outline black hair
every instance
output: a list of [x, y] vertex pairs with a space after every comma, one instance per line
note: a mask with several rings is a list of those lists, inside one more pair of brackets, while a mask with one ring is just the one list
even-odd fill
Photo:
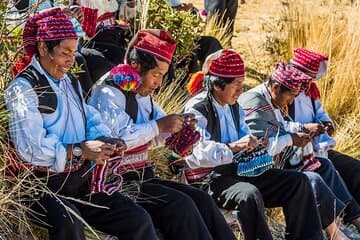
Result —
[[[44, 41], [45, 45], [47, 48], [49, 52], [49, 53], [53, 53], [54, 48], [59, 45], [61, 44], [59, 43], [63, 40], [47, 40], [49, 41]], [[38, 48], [38, 42], [36, 42], [36, 51], [37, 55], [39, 55]]]
[[148, 71], [157, 67], [158, 66], [156, 60], [162, 61], [162, 60], [150, 54], [134, 48], [132, 49], [131, 49], [127, 57], [128, 59], [128, 63], [130, 64], [133, 62], [140, 64], [140, 74], [141, 76], [145, 75]]
[[210, 74], [206, 74], [206, 75], [204, 79], [204, 83], [205, 87], [208, 91], [212, 92], [214, 88], [214, 86], [216, 86], [221, 88], [221, 90], [224, 90], [225, 86], [233, 82], [235, 78], [229, 78], [221, 77]]
[[274, 84], [279, 84], [280, 88], [280, 93], [289, 92], [290, 90], [290, 92], [294, 91], [290, 89], [277, 81], [272, 77], [270, 77], [268, 83], [268, 84], [271, 88]]

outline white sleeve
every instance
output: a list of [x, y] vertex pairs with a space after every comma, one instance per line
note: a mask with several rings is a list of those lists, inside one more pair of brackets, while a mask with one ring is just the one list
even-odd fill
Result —
[[303, 129], [303, 124], [299, 122], [288, 121], [284, 121], [283, 124], [284, 128], [287, 132], [294, 133], [299, 132], [303, 130], [302, 127]]
[[190, 168], [207, 167], [213, 167], [224, 164], [231, 163], [233, 158], [233, 154], [231, 150], [225, 144], [218, 142], [210, 140], [210, 134], [206, 130], [207, 121], [203, 115], [194, 109], [189, 109], [186, 113], [192, 113], [195, 115], [198, 122], [197, 125], [197, 129], [201, 134], [201, 140], [197, 144], [193, 146], [193, 151], [191, 155], [185, 158], [186, 162]]
[[293, 145], [292, 138], [290, 134], [285, 134], [285, 135], [274, 137], [269, 138], [269, 144], [268, 151], [271, 156], [274, 156], [282, 152], [285, 147]]
[[129, 115], [125, 111], [125, 97], [121, 91], [112, 87], [108, 86], [100, 86], [93, 92], [89, 100], [89, 105], [93, 106], [99, 111], [102, 118], [107, 125], [111, 131], [111, 135], [116, 138], [120, 138], [125, 141], [126, 144], [129, 150], [130, 149], [140, 146], [149, 142], [156, 136], [159, 134], [159, 131], [155, 120], [146, 123], [140, 124], [135, 124]]
[[39, 104], [37, 95], [27, 80], [23, 78], [18, 78], [13, 82], [5, 92], [5, 100], [7, 108], [9, 111], [9, 124], [11, 139], [20, 157], [24, 160], [36, 166], [44, 166], [49, 167], [51, 171], [58, 172], [63, 172], [65, 167], [66, 159], [66, 147], [60, 140], [59, 136], [50, 133], [43, 127], [44, 123], [42, 115], [38, 109]]
[[157, 120], [165, 116], [166, 116], [166, 114], [164, 110], [155, 102], [154, 101], [153, 106], [154, 114], [154, 120], [152, 120], [154, 128], [155, 126], [157, 130], [157, 134], [152, 140], [150, 146], [150, 148], [154, 148], [162, 146], [165, 144], [165, 140], [172, 134], [164, 132], [159, 133], [159, 132], [156, 121]]
[[329, 116], [328, 114], [324, 109], [320, 100], [318, 99], [316, 100], [315, 101], [315, 107], [316, 111], [315, 116], [315, 120], [320, 121], [327, 121], [332, 122], [332, 120]]

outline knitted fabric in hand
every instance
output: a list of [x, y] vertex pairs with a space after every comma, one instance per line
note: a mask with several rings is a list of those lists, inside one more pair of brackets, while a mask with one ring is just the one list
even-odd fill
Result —
[[235, 154], [234, 155], [234, 162], [238, 164], [237, 169], [237, 175], [242, 176], [252, 177], [261, 175], [263, 173], [272, 167], [274, 162], [273, 162], [272, 158], [267, 151], [262, 145], [260, 145], [252, 151], [250, 152], [246, 151], [242, 151]]
[[176, 153], [182, 157], [184, 157], [190, 155], [192, 146], [200, 140], [200, 133], [193, 128], [188, 125], [186, 125], [178, 132], [173, 134], [169, 137], [166, 140], [165, 145]]
[[96, 166], [92, 174], [91, 189], [91, 193], [98, 193], [102, 192], [108, 194], [106, 195], [111, 195], [115, 192], [119, 190], [123, 181], [121, 174], [118, 170], [118, 168], [121, 163], [121, 158], [114, 158], [106, 161], [104, 165], [96, 165]]
[[81, 26], [83, 30], [87, 35], [88, 37], [92, 37], [95, 35], [96, 31], [98, 12], [98, 10], [83, 6], [81, 6], [81, 8], [83, 12], [84, 18]]
[[141, 82], [141, 78], [139, 74], [134, 68], [127, 64], [120, 64], [111, 69], [109, 77], [112, 78], [113, 81], [116, 86], [125, 91], [135, 92], [136, 89], [140, 86]]

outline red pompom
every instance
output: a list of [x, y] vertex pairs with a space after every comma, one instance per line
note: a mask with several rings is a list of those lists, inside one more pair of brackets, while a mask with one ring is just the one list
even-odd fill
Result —
[[191, 96], [194, 96], [199, 93], [203, 91], [204, 89], [203, 82], [205, 75], [203, 72], [197, 72], [193, 74], [192, 74], [190, 78], [190, 80], [186, 87], [187, 89], [187, 90]]

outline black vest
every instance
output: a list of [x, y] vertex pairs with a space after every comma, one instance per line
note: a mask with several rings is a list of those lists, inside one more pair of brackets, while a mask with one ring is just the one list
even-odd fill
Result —
[[[207, 124], [206, 129], [211, 135], [210, 139], [217, 142], [221, 142], [221, 132], [219, 119], [215, 108], [211, 100], [209, 95], [203, 100], [192, 107], [201, 113], [207, 120]], [[237, 168], [237, 164], [233, 163], [228, 163], [230, 164], [221, 165], [214, 168], [214, 171], [222, 175], [236, 175]], [[236, 129], [239, 133], [240, 127], [239, 104], [235, 103], [234, 105], [229, 105], [232, 115]]]
[[[125, 105], [125, 111], [132, 119], [134, 123], [137, 123], [138, 105], [138, 103], [136, 99], [136, 93], [131, 92], [129, 91], [125, 91], [121, 89], [115, 84], [114, 83], [112, 78], [110, 78], [104, 81], [108, 85], [120, 90], [124, 95], [125, 97], [126, 102]], [[154, 119], [154, 115], [153, 102], [151, 97], [150, 96], [151, 106], [151, 111], [149, 119], [152, 120]]]
[[[17, 76], [26, 79], [31, 85], [38, 97], [39, 104], [38, 108], [41, 113], [50, 114], [55, 112], [57, 107], [58, 102], [56, 93], [52, 88], [47, 78], [32, 66], [30, 65]], [[72, 75], [73, 74], [68, 73], [69, 78], [71, 79], [71, 83], [78, 97], [79, 97], [80, 103], [82, 103], [82, 96], [79, 90], [78, 79]]]
[[[209, 96], [208, 95], [205, 99], [198, 103], [193, 106], [193, 108], [202, 114], [207, 120], [207, 124], [206, 129], [211, 135], [211, 140], [218, 142], [221, 142], [221, 133], [220, 124], [216, 110]], [[239, 133], [240, 125], [239, 105], [240, 104], [236, 103], [233, 105], [229, 105], [231, 111], [235, 126]]]

